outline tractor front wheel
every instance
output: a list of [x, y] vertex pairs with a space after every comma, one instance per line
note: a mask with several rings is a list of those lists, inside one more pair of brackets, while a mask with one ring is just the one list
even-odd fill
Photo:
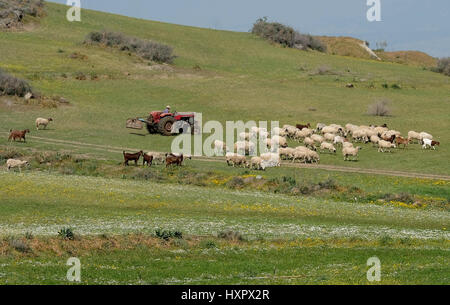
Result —
[[172, 135], [172, 127], [176, 120], [173, 117], [169, 116], [168, 116], [161, 119], [158, 124], [158, 130], [161, 134], [165, 136], [169, 136]]

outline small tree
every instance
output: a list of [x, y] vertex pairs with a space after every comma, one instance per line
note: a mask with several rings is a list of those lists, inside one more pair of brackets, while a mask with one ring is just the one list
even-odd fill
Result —
[[390, 101], [386, 99], [381, 99], [383, 100], [379, 100], [372, 104], [368, 106], [368, 115], [379, 116], [387, 116], [391, 115], [391, 111], [389, 105], [390, 105]]

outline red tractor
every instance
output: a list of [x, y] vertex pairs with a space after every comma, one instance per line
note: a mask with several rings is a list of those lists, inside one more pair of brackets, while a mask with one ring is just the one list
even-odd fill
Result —
[[173, 134], [182, 133], [186, 132], [190, 126], [192, 135], [194, 133], [195, 125], [195, 113], [182, 112], [164, 113], [161, 111], [152, 111], [146, 119], [140, 118], [128, 119], [126, 127], [134, 129], [142, 129], [144, 123], [147, 129], [150, 134], [154, 134], [158, 133], [165, 136], [169, 136]]

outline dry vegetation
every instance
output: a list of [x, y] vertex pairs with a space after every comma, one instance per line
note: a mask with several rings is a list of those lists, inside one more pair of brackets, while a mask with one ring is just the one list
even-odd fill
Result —
[[36, 17], [41, 17], [44, 13], [44, 0], [0, 0], [0, 29], [13, 29], [22, 27], [27, 16]]
[[162, 63], [172, 63], [176, 57], [173, 53], [172, 47], [156, 42], [127, 36], [124, 34], [118, 32], [102, 31], [103, 32], [94, 31], [89, 33], [85, 40], [85, 43], [90, 44], [100, 44], [109, 47], [119, 48], [120, 50], [135, 53], [144, 59]]

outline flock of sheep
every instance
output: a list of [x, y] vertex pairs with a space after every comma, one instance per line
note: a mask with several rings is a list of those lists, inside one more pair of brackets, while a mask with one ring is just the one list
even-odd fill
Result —
[[[359, 152], [362, 148], [353, 144], [358, 143], [371, 143], [378, 148], [378, 152], [391, 152], [392, 148], [403, 146], [416, 142], [421, 144], [423, 149], [430, 148], [434, 149], [441, 144], [434, 140], [432, 135], [426, 132], [409, 131], [407, 139], [403, 137], [399, 131], [389, 129], [386, 124], [379, 126], [354, 125], [349, 123], [344, 126], [334, 124], [326, 125], [319, 122], [314, 130], [309, 123], [305, 125], [299, 124], [295, 126], [285, 124], [282, 128], [276, 127], [269, 133], [266, 128], [252, 127], [249, 132], [243, 132], [238, 135], [239, 139], [231, 151], [223, 141], [217, 140], [213, 144], [217, 156], [225, 154], [227, 165], [235, 167], [246, 167], [259, 170], [264, 170], [270, 167], [281, 167], [281, 160], [289, 160], [293, 162], [316, 163], [320, 161], [320, 153], [328, 152], [337, 153], [337, 148], [341, 148], [344, 161], [357, 160]], [[144, 163], [166, 163], [167, 154], [159, 153], [149, 153], [145, 154], [141, 152], [144, 157]], [[9, 140], [25, 140], [25, 135], [29, 130], [18, 131], [10, 130]], [[25, 161], [10, 159], [6, 161], [8, 170], [12, 168], [27, 165]], [[41, 126], [45, 129], [53, 119], [37, 118], [35, 123], [38, 130]], [[255, 143], [257, 139], [266, 145], [267, 152], [262, 152], [260, 156], [256, 156], [257, 148]], [[134, 154], [128, 154], [124, 152], [125, 164], [130, 160], [137, 161]], [[304, 144], [293, 148], [288, 146], [288, 139]], [[246, 155], [252, 155], [251, 159], [247, 160]], [[179, 156], [171, 154], [174, 158]]]
[[[271, 132], [272, 138], [266, 129], [255, 127], [251, 128], [250, 132], [239, 133], [239, 141], [234, 144], [234, 151], [230, 150], [223, 141], [216, 140], [213, 145], [217, 155], [225, 153], [228, 166], [239, 166], [263, 170], [266, 168], [280, 166], [282, 159], [306, 163], [317, 163], [321, 160], [318, 151], [336, 153], [337, 148], [341, 148], [344, 161], [358, 160], [358, 153], [363, 148], [354, 144], [371, 142], [374, 147], [378, 147], [378, 152], [391, 152], [391, 149], [401, 146], [405, 147], [411, 143], [417, 142], [421, 144], [423, 149], [430, 148], [434, 149], [441, 144], [434, 140], [432, 135], [426, 132], [409, 131], [407, 138], [403, 137], [399, 131], [389, 129], [386, 124], [379, 126], [371, 126], [348, 124], [344, 126], [334, 124], [326, 125], [319, 122], [314, 130], [309, 123], [305, 125], [299, 124], [295, 126], [285, 125], [281, 128], [275, 127]], [[245, 155], [255, 155], [256, 147], [254, 140], [257, 138], [265, 143], [269, 152], [253, 157], [248, 161]], [[288, 147], [288, 139], [305, 144], [294, 148]]]

